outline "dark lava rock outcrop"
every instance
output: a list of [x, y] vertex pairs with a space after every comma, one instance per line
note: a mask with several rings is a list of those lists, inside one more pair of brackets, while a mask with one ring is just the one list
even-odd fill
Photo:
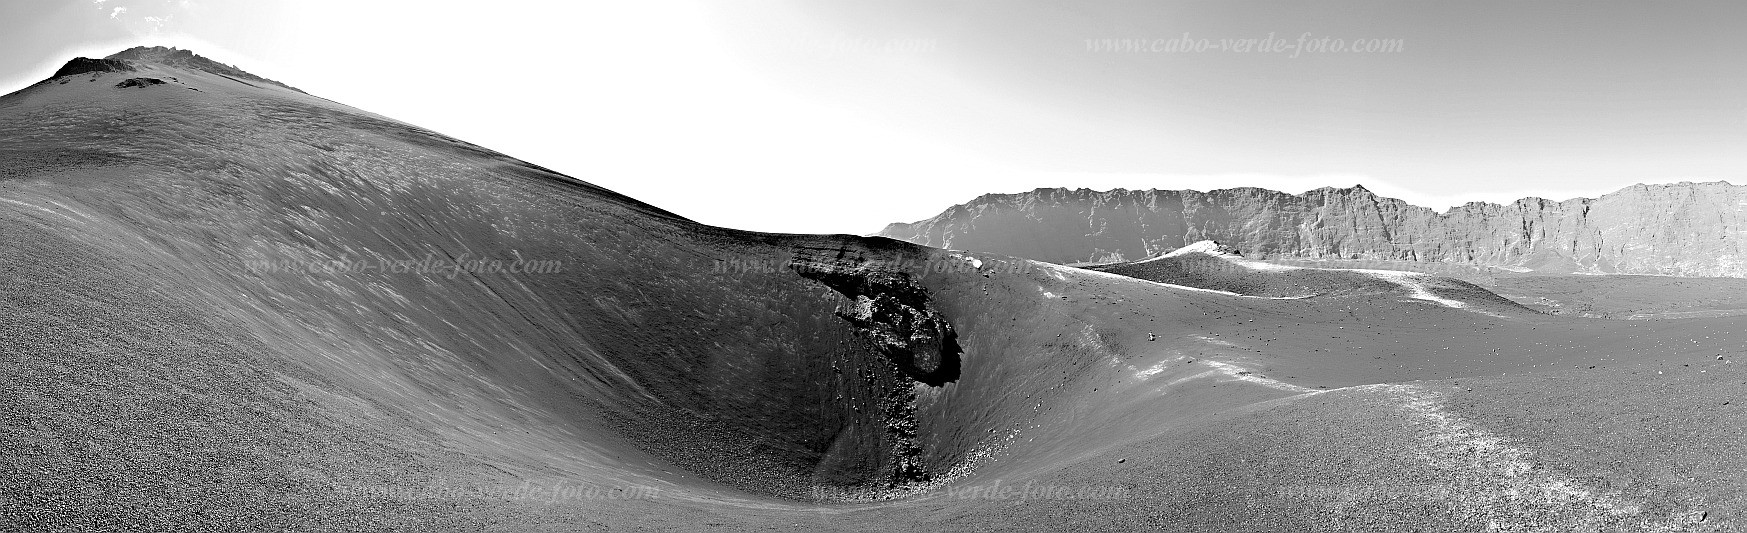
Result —
[[[941, 313], [930, 307], [928, 292], [907, 273], [880, 262], [848, 262], [840, 252], [833, 260], [821, 262], [800, 258], [794, 259], [788, 267], [803, 277], [820, 282], [851, 300], [848, 310], [836, 313], [885, 358], [887, 364], [872, 371], [905, 376], [916, 382], [937, 388], [958, 379], [962, 351], [952, 326]], [[907, 484], [928, 481], [933, 475], [926, 463], [924, 446], [918, 437], [917, 398], [913, 383], [901, 380], [882, 380], [879, 403], [891, 467], [882, 475], [886, 489], [900, 489]]]
[[1747, 227], [1747, 186], [1686, 182], [1669, 185], [1637, 185], [1599, 197], [1559, 201], [1528, 197], [1505, 205], [1475, 202], [1442, 213], [1376, 195], [1363, 187], [1318, 189], [1296, 195], [1259, 188], [1240, 188], [1209, 191], [1040, 189], [1025, 193], [985, 195], [924, 221], [888, 225], [879, 235], [942, 248], [990, 252], [1061, 263], [1121, 261], [1148, 257], [1201, 240], [1216, 240], [1237, 246], [1254, 258], [1347, 259], [1465, 263], [1558, 273], [1613, 273], [1747, 277], [1747, 242], [1740, 236]]
[[142, 78], [131, 78], [116, 84], [115, 88], [147, 87], [153, 85], [161, 85], [167, 83], [160, 79], [140, 77]]
[[907, 375], [919, 382], [935, 387], [957, 379], [960, 350], [952, 327], [940, 313], [928, 307], [927, 292], [906, 273], [865, 266], [837, 266], [801, 265], [797, 270], [802, 276], [821, 282], [855, 301], [851, 309], [837, 314], [851, 324]]

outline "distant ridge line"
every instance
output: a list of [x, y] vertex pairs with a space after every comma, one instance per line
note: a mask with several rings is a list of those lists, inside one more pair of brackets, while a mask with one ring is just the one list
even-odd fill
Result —
[[1720, 182], [1633, 185], [1598, 197], [1558, 201], [1529, 196], [1509, 203], [1472, 202], [1440, 212], [1392, 198], [1381, 197], [1360, 185], [1346, 188], [1325, 187], [1294, 194], [1250, 186], [1207, 191], [1041, 188], [1019, 194], [986, 194], [918, 222], [890, 224], [875, 235], [941, 248], [998, 253], [1057, 263], [1104, 262], [1145, 258], [1203, 240], [1229, 242], [1256, 258], [1373, 260], [1453, 263], [1561, 273], [1747, 277], [1747, 209], [1747, 187]]

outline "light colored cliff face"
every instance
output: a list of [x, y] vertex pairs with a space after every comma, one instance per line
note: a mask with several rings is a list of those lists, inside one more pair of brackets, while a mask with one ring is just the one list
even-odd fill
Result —
[[991, 252], [1061, 263], [1145, 258], [1205, 239], [1233, 244], [1250, 257], [1399, 260], [1469, 263], [1547, 272], [1612, 273], [1747, 277], [1747, 186], [1685, 182], [1671, 185], [1637, 185], [1593, 199], [1581, 198], [1560, 202], [1530, 197], [1505, 205], [1475, 202], [1443, 213], [1378, 196], [1361, 187], [1317, 189], [1298, 195], [1253, 188], [1201, 191], [1042, 189], [1020, 194], [986, 195], [918, 223], [889, 225], [880, 235], [940, 248]]

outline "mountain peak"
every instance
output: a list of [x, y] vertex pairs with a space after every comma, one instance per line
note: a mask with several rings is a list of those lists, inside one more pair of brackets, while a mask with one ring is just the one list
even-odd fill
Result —
[[[269, 84], [299, 92], [303, 91], [282, 83], [251, 74], [234, 66], [221, 63], [199, 55], [190, 50], [158, 46], [135, 46], [102, 59], [76, 58], [67, 64], [56, 76], [96, 70], [100, 67], [105, 71], [114, 71], [118, 64], [126, 66], [126, 70], [135, 70], [139, 64], [150, 64], [197, 70], [237, 79]], [[76, 72], [66, 72], [72, 68]]]
[[135, 46], [106, 57], [106, 59], [144, 61], [162, 63], [172, 60], [191, 60], [201, 57], [189, 50], [185, 50], [174, 47], [152, 46]]
[[137, 70], [125, 61], [114, 59], [94, 59], [83, 57], [76, 57], [65, 64], [50, 77], [54, 78], [91, 72], [127, 72]]
[[1354, 186], [1345, 188], [1333, 186], [1326, 186], [1308, 191], [1304, 194], [1309, 194], [1315, 192], [1320, 192], [1324, 194], [1336, 193], [1341, 194], [1369, 194], [1374, 196], [1376, 194], [1361, 184], [1355, 184]]

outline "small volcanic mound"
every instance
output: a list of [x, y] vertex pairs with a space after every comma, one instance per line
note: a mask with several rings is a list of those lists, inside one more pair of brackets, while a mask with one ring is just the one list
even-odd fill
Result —
[[52, 78], [92, 72], [131, 72], [137, 70], [125, 61], [111, 58], [97, 59], [82, 57], [77, 57], [67, 63], [54, 73]]
[[1286, 267], [1244, 259], [1240, 251], [1234, 247], [1214, 241], [1200, 241], [1166, 254], [1144, 260], [1087, 267], [1096, 270], [1156, 282], [1229, 292], [1247, 296], [1283, 298], [1389, 292], [1399, 288], [1396, 284], [1370, 276], [1348, 271]]
[[116, 88], [147, 87], [153, 85], [161, 85], [167, 82], [156, 78], [140, 77], [138, 78], [129, 78], [115, 85]]
[[1522, 311], [1527, 309], [1476, 285], [1452, 278], [1422, 275], [1405, 272], [1293, 267], [1245, 259], [1236, 248], [1213, 241], [1201, 241], [1163, 255], [1139, 261], [1090, 266], [1089, 269], [1151, 281], [1195, 288], [1222, 291], [1247, 296], [1275, 298], [1294, 298], [1405, 293], [1412, 298], [1435, 302], [1452, 307], [1466, 307], [1476, 304], [1495, 312]]

